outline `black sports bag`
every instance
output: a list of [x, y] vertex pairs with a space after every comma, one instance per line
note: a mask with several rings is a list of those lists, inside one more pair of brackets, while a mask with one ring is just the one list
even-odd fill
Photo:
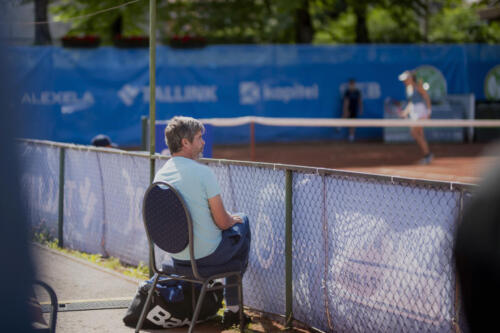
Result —
[[[147, 329], [169, 328], [182, 326], [190, 324], [193, 315], [192, 294], [192, 284], [188, 282], [175, 280], [160, 279], [152, 296], [152, 300], [147, 312], [142, 328]], [[153, 281], [151, 279], [141, 283], [134, 298], [127, 311], [123, 319], [126, 326], [135, 328], [139, 319], [142, 310]], [[223, 293], [222, 289], [206, 292], [200, 313], [198, 318], [198, 322], [204, 321], [215, 316], [222, 306]], [[195, 300], [197, 300], [201, 289], [201, 285], [195, 283]], [[221, 285], [220, 281], [212, 285]]]

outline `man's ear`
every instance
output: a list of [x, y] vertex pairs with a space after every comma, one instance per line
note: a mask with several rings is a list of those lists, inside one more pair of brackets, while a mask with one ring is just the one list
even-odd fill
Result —
[[188, 146], [190, 143], [188, 139], [186, 138], [182, 138], [181, 142], [182, 146], [183, 147]]

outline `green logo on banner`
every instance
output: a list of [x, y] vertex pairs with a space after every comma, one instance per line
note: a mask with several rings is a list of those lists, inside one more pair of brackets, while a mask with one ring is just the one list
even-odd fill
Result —
[[433, 66], [427, 65], [423, 65], [416, 68], [415, 70], [418, 82], [421, 80], [424, 87], [427, 91], [432, 102], [439, 103], [443, 101], [447, 94], [447, 84], [445, 79], [443, 75], [440, 70]]
[[484, 84], [484, 89], [485, 95], [488, 100], [500, 100], [500, 65], [498, 65], [494, 67], [487, 73]]

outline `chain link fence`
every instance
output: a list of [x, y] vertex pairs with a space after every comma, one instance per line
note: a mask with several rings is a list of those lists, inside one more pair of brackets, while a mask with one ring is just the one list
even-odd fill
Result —
[[97, 152], [93, 151], [82, 151], [70, 149], [66, 149], [65, 155], [64, 186], [64, 246], [90, 253], [107, 253], [104, 246], [103, 231], [107, 222], [104, 218], [104, 200], [103, 176], [101, 171], [98, 166], [99, 156]]
[[[217, 175], [226, 209], [232, 212], [244, 212], [249, 216], [252, 235], [252, 243], [249, 266], [244, 279], [245, 304], [261, 311], [291, 316], [315, 328], [330, 332], [450, 332], [466, 329], [460, 319], [452, 257], [452, 246], [456, 224], [465, 200], [470, 197], [473, 186], [467, 185], [359, 174], [330, 170], [258, 163], [217, 160], [203, 160]], [[19, 143], [23, 165], [22, 184], [32, 225], [36, 227], [44, 223], [52, 230], [58, 230], [58, 181], [60, 149], [66, 149], [64, 168], [64, 240], [66, 245], [79, 250], [113, 255], [128, 263], [135, 264], [148, 261], [148, 244], [141, 217], [142, 198], [149, 183], [149, 156], [144, 153], [134, 153], [78, 146], [24, 141]], [[291, 285], [286, 282], [286, 228], [287, 210], [291, 210], [292, 230]], [[287, 205], [286, 174], [292, 171], [291, 206]], [[156, 157], [155, 166], [157, 171], [167, 159]], [[284, 313], [289, 301], [294, 313]]]
[[58, 235], [58, 211], [59, 189], [60, 148], [49, 146], [45, 144], [30, 143], [30, 144], [18, 144], [18, 157], [23, 170], [20, 179], [21, 192], [24, 198], [23, 203], [28, 218], [34, 230], [48, 234], [55, 239]]
[[325, 180], [325, 239], [325, 254], [329, 257], [325, 263], [328, 310], [331, 318], [328, 328], [338, 331], [360, 332], [364, 331], [397, 332], [425, 331], [430, 332], [451, 332], [455, 315], [454, 302], [455, 285], [451, 253], [455, 220], [458, 214], [460, 192], [440, 189], [435, 187], [401, 182], [395, 183], [385, 180], [363, 180], [339, 176], [328, 176]]
[[214, 171], [221, 185], [222, 196], [227, 209], [234, 212], [245, 212], [249, 218], [252, 237], [252, 243], [248, 268], [244, 276], [245, 304], [251, 307], [270, 313], [282, 313], [285, 306], [285, 257], [284, 253], [285, 225], [285, 170], [275, 170], [267, 168], [215, 163], [209, 162], [208, 164]]

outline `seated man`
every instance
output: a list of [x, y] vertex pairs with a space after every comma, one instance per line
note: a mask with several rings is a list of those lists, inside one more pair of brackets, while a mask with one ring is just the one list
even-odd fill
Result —
[[[172, 156], [156, 174], [154, 181], [163, 181], [169, 183], [179, 191], [187, 205], [193, 221], [194, 237], [194, 253], [199, 269], [203, 273], [203, 267], [208, 266], [227, 264], [236, 264], [243, 274], [247, 266], [251, 238], [248, 219], [244, 214], [232, 215], [226, 211], [221, 198], [219, 185], [216, 176], [208, 166], [198, 163], [197, 159], [201, 157], [204, 146], [202, 135], [204, 131], [204, 125], [199, 121], [189, 117], [180, 117], [176, 116], [170, 120], [165, 131], [166, 140]], [[227, 308], [223, 320], [223, 326], [228, 327], [239, 323], [238, 289], [234, 287], [225, 289], [225, 297]], [[182, 251], [171, 255], [175, 265], [190, 266], [189, 246]], [[227, 282], [236, 283], [236, 277], [230, 277]], [[244, 319], [248, 322], [246, 315]]]

